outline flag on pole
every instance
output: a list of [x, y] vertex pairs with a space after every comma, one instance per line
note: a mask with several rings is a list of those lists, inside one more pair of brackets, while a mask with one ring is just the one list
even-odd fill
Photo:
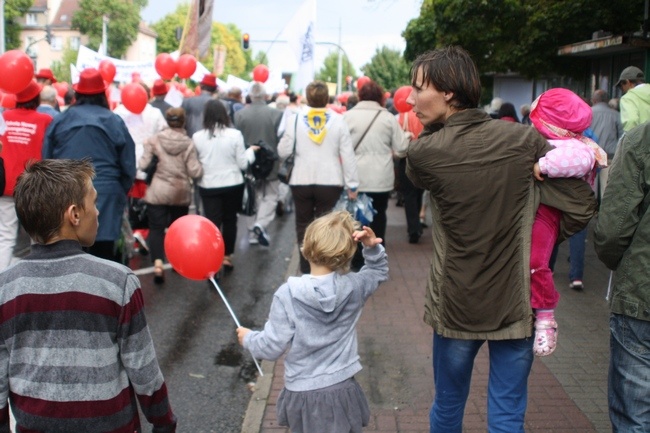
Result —
[[212, 18], [213, 4], [214, 0], [193, 0], [190, 6], [184, 28], [179, 50], [181, 54], [191, 54], [200, 60], [208, 55], [211, 43]]
[[294, 89], [301, 94], [305, 88], [314, 78], [314, 56], [315, 40], [314, 33], [316, 18], [316, 0], [305, 0], [286, 27], [284, 31], [285, 38], [290, 46], [295, 52], [298, 63], [298, 67]]

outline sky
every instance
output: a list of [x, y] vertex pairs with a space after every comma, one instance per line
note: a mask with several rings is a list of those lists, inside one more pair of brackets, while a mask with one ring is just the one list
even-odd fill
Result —
[[[419, 16], [421, 0], [316, 0], [317, 4], [315, 31], [315, 70], [320, 70], [323, 64], [323, 59], [331, 52], [336, 52], [336, 46], [318, 43], [333, 43], [341, 45], [352, 64], [360, 75], [360, 67], [369, 62], [377, 49], [383, 46], [403, 52], [406, 44], [401, 35], [410, 20]], [[268, 53], [270, 73], [292, 72], [297, 69], [297, 63], [294, 53], [285, 42], [262, 42], [282, 39], [282, 32], [304, 0], [214, 0], [213, 20], [224, 24], [233, 23], [244, 33], [249, 33], [253, 57], [260, 51]], [[149, 4], [142, 12], [142, 19], [150, 24], [175, 11], [178, 4], [189, 3], [189, 0], [149, 0]]]

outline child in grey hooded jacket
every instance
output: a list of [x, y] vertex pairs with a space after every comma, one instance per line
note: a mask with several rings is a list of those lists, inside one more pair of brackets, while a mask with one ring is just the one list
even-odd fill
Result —
[[[280, 425], [290, 427], [292, 433], [361, 433], [363, 426], [367, 426], [370, 414], [366, 397], [353, 376], [362, 369], [357, 349], [356, 325], [360, 317], [364, 303], [388, 277], [388, 260], [380, 239], [367, 225], [356, 231], [357, 224], [347, 211], [334, 211], [315, 220], [307, 227], [301, 251], [310, 264], [311, 274], [289, 278], [274, 295], [268, 320], [262, 332], [241, 327], [237, 329], [239, 342], [257, 358], [275, 360], [288, 350], [284, 361], [285, 373], [285, 386], [277, 400], [277, 417]], [[358, 273], [347, 273], [358, 242], [362, 242], [365, 264]]]

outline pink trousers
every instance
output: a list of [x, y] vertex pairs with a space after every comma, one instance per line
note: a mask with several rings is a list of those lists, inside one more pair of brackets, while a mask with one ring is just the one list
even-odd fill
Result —
[[540, 204], [536, 214], [532, 229], [531, 254], [530, 258], [531, 280], [531, 305], [533, 309], [553, 309], [557, 306], [560, 296], [555, 288], [552, 271], [549, 267], [550, 258], [555, 244], [559, 234], [561, 212], [555, 208]]

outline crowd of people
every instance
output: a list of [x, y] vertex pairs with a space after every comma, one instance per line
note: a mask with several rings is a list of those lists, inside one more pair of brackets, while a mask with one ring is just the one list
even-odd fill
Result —
[[[304, 101], [292, 93], [271, 99], [262, 83], [252, 83], [244, 98], [240, 88], [220, 93], [215, 74], [204, 75], [198, 93], [174, 107], [164, 99], [169, 87], [162, 79], [144, 88], [150, 101], [139, 114], [120, 104], [111, 109], [106, 83], [96, 68], [83, 69], [67, 103], [58, 100], [51, 71], [42, 69], [2, 115], [6, 126], [0, 151], [7, 180], [0, 202], [0, 330], [0, 427], [9, 423], [9, 398], [20, 430], [48, 431], [49, 412], [60, 413], [58, 431], [138, 431], [138, 407], [157, 432], [174, 432], [176, 424], [142, 310], [140, 283], [129, 267], [124, 234], [129, 232], [128, 209], [131, 198], [145, 203], [148, 220], [147, 247], [151, 253], [153, 283], [165, 284], [165, 231], [175, 220], [189, 213], [192, 206], [222, 230], [225, 252], [222, 270], [233, 271], [239, 216], [244, 198], [245, 175], [270, 149], [272, 167], [254, 181], [255, 212], [247, 221], [248, 243], [265, 248], [274, 244], [267, 228], [278, 214], [295, 209], [295, 234], [300, 253], [299, 276], [290, 278], [276, 293], [264, 331], [237, 328], [240, 343], [258, 358], [274, 360], [286, 352], [285, 387], [278, 400], [278, 420], [295, 432], [360, 432], [369, 419], [368, 402], [353, 375], [361, 369], [354, 330], [364, 303], [389, 276], [385, 244], [388, 202], [396, 188], [403, 199], [409, 243], [417, 243], [423, 232], [423, 203], [428, 201], [433, 239], [432, 264], [425, 299], [425, 322], [433, 328], [433, 366], [436, 391], [430, 413], [430, 432], [461, 432], [475, 357], [485, 342], [489, 346], [488, 423], [490, 431], [523, 432], [528, 380], [534, 356], [549, 356], [557, 347], [558, 327], [553, 314], [560, 298], [551, 275], [559, 241], [570, 240], [570, 288], [581, 291], [587, 225], [599, 208], [594, 240], [599, 257], [615, 273], [609, 297], [611, 306], [610, 415], [615, 431], [646, 431], [650, 423], [640, 401], [647, 386], [648, 321], [647, 255], [648, 167], [647, 137], [650, 133], [650, 95], [640, 68], [626, 67], [616, 85], [624, 94], [612, 109], [606, 90], [596, 89], [588, 101], [567, 89], [550, 89], [517, 110], [513, 104], [495, 97], [488, 107], [480, 108], [481, 78], [469, 52], [454, 46], [421, 54], [413, 63], [409, 112], [397, 112], [384, 88], [370, 79], [343, 101], [332, 97], [325, 82], [314, 81], [306, 87]], [[374, 206], [372, 220], [362, 225], [349, 212], [333, 210], [341, 200], [355, 201], [363, 193]], [[11, 266], [20, 223], [33, 241], [30, 254]], [[281, 163], [291, 157], [295, 163], [288, 181], [278, 176]], [[84, 414], [66, 409], [69, 402], [86, 402]], [[23, 352], [33, 354], [38, 361], [26, 363]], [[83, 348], [87, 356], [67, 355]]]

